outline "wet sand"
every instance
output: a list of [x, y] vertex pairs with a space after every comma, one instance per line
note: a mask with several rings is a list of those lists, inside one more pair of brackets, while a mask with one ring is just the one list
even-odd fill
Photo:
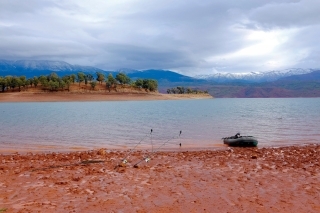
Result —
[[320, 212], [320, 144], [317, 145], [294, 146], [277, 148], [227, 148], [212, 150], [193, 151], [183, 150], [160, 152], [155, 153], [149, 162], [142, 161], [136, 169], [132, 166], [148, 155], [147, 151], [135, 151], [130, 154], [127, 164], [119, 167], [120, 160], [129, 154], [128, 151], [119, 151], [105, 149], [64, 153], [54, 153], [0, 154], [0, 208], [6, 212], [176, 212]]
[[159, 100], [172, 100], [195, 99], [209, 99], [213, 97], [208, 94], [172, 94], [150, 93], [132, 93], [124, 92], [126, 93], [116, 92], [110, 92], [112, 93], [104, 92], [50, 92], [39, 93], [37, 92], [15, 92], [11, 93], [0, 93], [0, 102], [66, 102], [89, 101], [122, 101]]

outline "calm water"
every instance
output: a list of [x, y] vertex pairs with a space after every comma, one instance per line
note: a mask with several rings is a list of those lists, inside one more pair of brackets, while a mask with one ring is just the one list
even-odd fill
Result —
[[[64, 102], [42, 103], [0, 103], [0, 117], [1, 121], [0, 132], [0, 149], [4, 150], [22, 147], [27, 147], [31, 150], [37, 149], [42, 150], [69, 149], [80, 147], [88, 149], [100, 147], [131, 148], [143, 138], [147, 136], [141, 143], [142, 147], [150, 145], [152, 141], [155, 148], [169, 139], [169, 143], [164, 147], [177, 147], [178, 143], [195, 147], [206, 146], [218, 146], [223, 143], [220, 138], [233, 135], [239, 132], [243, 135], [252, 135], [257, 137], [259, 141], [259, 146], [279, 146], [304, 143], [320, 143], [320, 98], [297, 98], [295, 99], [219, 99], [197, 100], [161, 101], [90, 102]], [[153, 128], [152, 140], [149, 133]], [[182, 134], [178, 139], [179, 131], [182, 130]]]

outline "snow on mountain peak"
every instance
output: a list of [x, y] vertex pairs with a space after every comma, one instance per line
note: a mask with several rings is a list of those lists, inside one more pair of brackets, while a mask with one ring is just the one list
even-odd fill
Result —
[[14, 63], [16, 67], [22, 67], [26, 69], [35, 70], [50, 70], [54, 71], [67, 70], [72, 70], [72, 65], [69, 64], [65, 62], [59, 61], [50, 61], [44, 60], [38, 61], [40, 60], [19, 60]]
[[256, 82], [271, 81], [277, 80], [278, 79], [284, 77], [295, 75], [307, 74], [313, 71], [313, 69], [291, 68], [289, 69], [280, 70], [276, 70], [265, 72], [261, 72], [239, 73], [216, 73], [208, 75], [200, 75], [194, 76], [194, 78], [201, 79], [217, 81], [229, 81], [240, 80]]

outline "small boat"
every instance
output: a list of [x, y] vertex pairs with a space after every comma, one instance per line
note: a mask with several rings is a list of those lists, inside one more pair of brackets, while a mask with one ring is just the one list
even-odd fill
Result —
[[258, 141], [255, 137], [251, 136], [240, 136], [240, 133], [238, 133], [234, 136], [222, 138], [224, 143], [230, 146], [243, 147], [256, 147], [258, 143]]

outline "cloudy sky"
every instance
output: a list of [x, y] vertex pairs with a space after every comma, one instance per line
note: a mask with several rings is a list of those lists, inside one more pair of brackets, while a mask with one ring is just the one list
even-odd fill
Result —
[[93, 66], [107, 70], [114, 70], [122, 68], [142, 69], [170, 69], [187, 75], [208, 74], [219, 72], [241, 73], [276, 70], [291, 68], [320, 68], [320, 0], [314, 0], [174, 0], [92, 0], [88, 1], [80, 0], [30, 0], [26, 1], [16, 0], [0, 0], [0, 59], [11, 60], [31, 59], [48, 60], [59, 60], [74, 64]]

